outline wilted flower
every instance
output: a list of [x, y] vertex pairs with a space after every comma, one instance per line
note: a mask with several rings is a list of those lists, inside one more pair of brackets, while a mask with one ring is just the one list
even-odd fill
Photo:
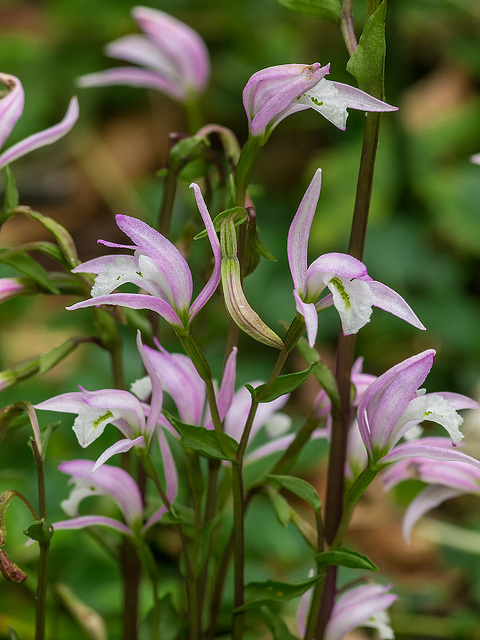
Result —
[[140, 67], [122, 67], [84, 76], [79, 79], [80, 86], [85, 87], [111, 85], [127, 85], [153, 88], [162, 92], [181, 102], [186, 102], [194, 96], [202, 93], [209, 79], [209, 56], [205, 44], [199, 35], [190, 27], [162, 11], [146, 7], [133, 7], [132, 15], [144, 33], [122, 37], [106, 45], [106, 55], [134, 63]]
[[[86, 262], [72, 270], [76, 273], [97, 273], [92, 292], [92, 298], [69, 306], [70, 310], [106, 304], [123, 306], [135, 309], [149, 309], [157, 313], [178, 331], [183, 333], [188, 332], [190, 323], [198, 312], [212, 296], [220, 281], [221, 261], [220, 244], [198, 185], [192, 184], [200, 212], [206, 228], [214, 256], [215, 262], [211, 277], [196, 299], [191, 303], [193, 292], [192, 274], [185, 259], [177, 248], [165, 237], [145, 223], [135, 218], [124, 215], [116, 215], [117, 226], [134, 242], [132, 246], [103, 241], [98, 241], [110, 247], [134, 250], [134, 255], [112, 255], [99, 257]], [[112, 293], [113, 290], [125, 283], [133, 283], [148, 293]]]
[[[297, 310], [305, 319], [307, 334], [310, 346], [314, 346], [318, 325], [318, 312], [333, 304], [339, 313], [344, 334], [348, 335], [356, 333], [369, 321], [373, 306], [381, 308], [420, 329], [426, 329], [410, 307], [400, 295], [382, 283], [372, 280], [364, 264], [350, 255], [338, 253], [330, 253], [320, 256], [308, 268], [307, 261], [308, 240], [321, 188], [321, 170], [318, 168], [302, 200], [289, 229], [287, 244], [288, 261], [294, 284], [294, 294]], [[332, 292], [317, 302], [319, 296], [326, 287]]]
[[[65, 117], [61, 122], [54, 126], [32, 135], [19, 142], [0, 154], [0, 169], [36, 149], [53, 143], [70, 131], [78, 118], [79, 111], [77, 98], [73, 97], [70, 102]], [[6, 91], [0, 92], [0, 148], [2, 148], [23, 111], [24, 103], [24, 92], [20, 80], [14, 76], [4, 73], [0, 73], [0, 82], [7, 87]]]
[[342, 83], [328, 81], [324, 78], [329, 72], [330, 64], [323, 67], [318, 62], [311, 65], [297, 64], [281, 65], [267, 68], [255, 73], [249, 80], [243, 91], [243, 100], [252, 137], [261, 137], [263, 143], [278, 123], [291, 114], [309, 108], [316, 110], [339, 129], [345, 130], [348, 115], [347, 108], [351, 108], [364, 111], [393, 111], [398, 109], [379, 100], [360, 90]]

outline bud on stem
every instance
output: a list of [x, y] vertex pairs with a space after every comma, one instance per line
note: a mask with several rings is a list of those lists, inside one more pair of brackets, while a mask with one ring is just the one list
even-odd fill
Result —
[[274, 348], [283, 349], [283, 342], [276, 333], [267, 326], [250, 306], [243, 292], [240, 274], [240, 265], [237, 255], [237, 244], [236, 233], [233, 218], [227, 217], [221, 227], [221, 241], [222, 259], [221, 274], [225, 303], [228, 313], [239, 328], [256, 340]]

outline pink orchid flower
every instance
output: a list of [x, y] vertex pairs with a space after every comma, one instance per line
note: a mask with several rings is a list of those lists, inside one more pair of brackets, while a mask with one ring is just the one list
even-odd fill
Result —
[[[287, 242], [288, 259], [294, 285], [294, 294], [297, 310], [305, 319], [307, 335], [310, 346], [314, 345], [318, 327], [318, 312], [332, 305], [336, 308], [340, 316], [344, 335], [356, 334], [369, 321], [374, 305], [421, 329], [425, 328], [410, 307], [400, 295], [385, 285], [372, 279], [368, 274], [365, 265], [357, 259], [347, 254], [337, 253], [330, 253], [320, 256], [308, 267], [307, 256], [309, 235], [321, 189], [321, 170], [318, 168], [302, 200], [290, 227]], [[317, 302], [320, 295], [326, 287], [332, 292]]]
[[394, 111], [398, 109], [358, 89], [342, 83], [329, 81], [324, 78], [329, 73], [330, 65], [322, 66], [317, 62], [311, 65], [299, 64], [289, 64], [270, 67], [257, 72], [250, 78], [243, 91], [243, 101], [248, 120], [250, 133], [254, 137], [259, 137], [263, 143], [278, 124], [291, 114], [310, 108], [318, 112], [338, 128], [345, 131], [348, 114], [347, 107], [368, 112]]
[[[199, 210], [205, 225], [215, 259], [212, 275], [192, 304], [193, 286], [192, 274], [185, 259], [177, 248], [167, 239], [144, 222], [126, 215], [116, 215], [116, 222], [120, 229], [133, 241], [134, 245], [125, 245], [104, 241], [98, 241], [110, 247], [133, 250], [135, 255], [106, 255], [86, 262], [73, 269], [73, 273], [93, 273], [97, 274], [92, 291], [92, 298], [75, 304], [66, 308], [72, 310], [105, 304], [123, 306], [135, 309], [149, 309], [157, 313], [178, 331], [182, 333], [188, 333], [190, 324], [195, 316], [215, 292], [221, 278], [221, 255], [220, 244], [211, 219], [198, 185], [192, 184]], [[148, 293], [111, 293], [117, 288], [126, 283], [134, 284]]]
[[79, 79], [79, 86], [86, 87], [112, 85], [126, 85], [151, 88], [160, 91], [181, 102], [187, 102], [195, 95], [202, 94], [208, 82], [210, 70], [209, 55], [205, 44], [197, 32], [182, 22], [163, 12], [152, 8], [138, 6], [133, 8], [132, 15], [144, 34], [127, 35], [112, 42], [106, 46], [106, 54], [111, 57], [124, 60], [140, 66], [122, 67], [83, 76]]

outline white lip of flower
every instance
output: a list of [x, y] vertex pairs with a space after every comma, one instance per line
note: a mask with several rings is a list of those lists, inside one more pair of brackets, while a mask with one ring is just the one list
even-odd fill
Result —
[[130, 391], [138, 398], [142, 401], [145, 401], [151, 395], [152, 391], [152, 385], [151, 380], [149, 376], [145, 376], [136, 380], [132, 383], [130, 387]]
[[439, 394], [425, 394], [423, 390], [419, 390], [420, 395], [411, 400], [394, 429], [395, 440], [398, 440], [399, 434], [404, 435], [413, 427], [408, 428], [408, 422], [432, 421], [443, 426], [448, 433], [454, 445], [458, 444], [464, 437], [459, 428], [463, 421], [463, 419], [449, 402]]
[[101, 491], [92, 487], [90, 482], [86, 479], [77, 478], [74, 482], [75, 486], [68, 498], [61, 502], [61, 507], [69, 517], [75, 517], [78, 513], [78, 505], [84, 498], [96, 495], [104, 495], [104, 492]]
[[108, 408], [103, 410], [85, 405], [79, 413], [74, 422], [73, 429], [82, 447], [86, 447], [104, 432], [105, 426], [114, 420], [114, 414]]
[[338, 128], [345, 129], [348, 116], [347, 108], [349, 103], [336, 88], [333, 82], [323, 78], [319, 83], [307, 92], [299, 97], [298, 101], [317, 111]]
[[373, 297], [367, 282], [357, 279], [342, 278], [337, 276], [330, 279], [327, 285], [333, 295], [334, 305], [340, 316], [344, 333], [349, 334], [356, 333], [369, 322], [372, 312], [372, 305]]
[[135, 268], [134, 263], [131, 257], [123, 256], [118, 256], [108, 263], [96, 277], [91, 292], [92, 297], [110, 294], [113, 290], [126, 283], [131, 282], [133, 277], [137, 279], [141, 276]]

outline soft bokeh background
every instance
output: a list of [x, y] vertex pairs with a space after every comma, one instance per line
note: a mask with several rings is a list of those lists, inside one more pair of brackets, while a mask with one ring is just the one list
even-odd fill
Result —
[[[428, 328], [423, 334], [378, 310], [358, 338], [358, 353], [364, 356], [364, 370], [378, 374], [407, 356], [433, 346], [438, 351], [434, 368], [427, 381], [429, 390], [449, 390], [480, 396], [480, 168], [469, 161], [470, 155], [480, 151], [480, 4], [472, 0], [405, 0], [389, 3], [387, 17], [386, 100], [401, 110], [383, 117], [365, 259], [370, 275], [394, 288], [406, 298]], [[7, 144], [59, 121], [73, 92], [79, 96], [81, 117], [73, 132], [59, 143], [17, 162], [13, 167], [22, 202], [60, 221], [73, 234], [82, 260], [100, 253], [96, 238], [119, 239], [112, 213], [123, 212], [156, 222], [163, 183], [154, 173], [165, 164], [169, 132], [186, 130], [182, 110], [168, 98], [145, 90], [121, 87], [78, 90], [74, 84], [77, 76], [116, 65], [102, 54], [103, 44], [136, 29], [130, 14], [133, 2], [122, 0], [20, 2], [4, 0], [0, 5], [1, 70], [20, 77], [26, 93], [25, 109]], [[303, 193], [317, 166], [323, 168], [323, 188], [310, 243], [312, 259], [324, 252], [346, 250], [353, 205], [365, 115], [351, 111], [346, 132], [340, 132], [312, 110], [287, 118], [274, 132], [259, 163], [251, 191], [256, 207], [261, 237], [278, 262], [263, 262], [245, 284], [249, 301], [272, 327], [295, 312], [286, 257], [286, 232]], [[442, 508], [407, 548], [400, 538], [401, 505], [417, 488], [412, 486], [393, 502], [375, 486], [354, 520], [350, 541], [377, 563], [402, 597], [393, 614], [398, 638], [480, 638], [480, 523], [478, 498], [464, 498]], [[232, 127], [242, 144], [248, 132], [240, 94], [250, 75], [263, 67], [290, 62], [331, 62], [330, 79], [354, 84], [345, 67], [348, 57], [337, 26], [289, 13], [272, 0], [230, 0], [229, 4], [207, 0], [166, 0], [148, 3], [192, 25], [206, 41], [212, 57], [212, 79], [203, 101], [205, 120]], [[0, 370], [50, 349], [70, 337], [92, 331], [88, 311], [69, 313], [63, 307], [74, 299], [41, 296], [7, 301], [0, 306]], [[56, 535], [50, 572], [54, 583], [67, 583], [85, 603], [96, 608], [109, 623], [109, 637], [114, 638], [119, 589], [115, 567], [107, 555], [85, 533]], [[108, 357], [93, 346], [84, 346], [47, 374], [0, 393], [1, 407], [23, 398], [36, 402], [81, 384], [90, 390], [111, 386]], [[303, 544], [291, 529], [280, 530], [269, 507], [259, 501], [248, 521], [264, 534], [249, 538], [253, 578], [274, 572], [278, 578], [296, 571], [301, 578], [308, 568]], [[34, 469], [24, 427], [17, 428], [0, 440], [0, 491], [15, 487], [35, 499]], [[25, 640], [31, 637], [34, 577], [20, 586], [0, 582], [0, 638], [7, 638], [10, 623]], [[63, 517], [59, 504], [67, 493], [66, 480], [55, 468], [61, 460], [83, 456], [70, 429], [72, 420], [65, 417], [49, 446], [49, 509], [52, 521]], [[20, 503], [9, 508], [7, 549], [16, 562], [34, 575], [36, 548], [22, 546], [28, 520]], [[238, 382], [267, 375], [273, 358], [269, 350], [242, 339]], [[1, 228], [0, 247], [16, 246], [48, 236], [37, 224], [18, 217]], [[177, 199], [174, 240], [195, 213], [187, 177]], [[335, 315], [327, 312], [320, 322], [319, 342], [325, 360], [332, 360], [337, 329]], [[87, 637], [71, 620], [57, 594], [55, 639]], [[129, 328], [123, 329], [129, 383], [142, 373]], [[203, 338], [209, 325], [218, 331], [225, 325], [216, 306], [203, 314]], [[217, 375], [221, 368], [222, 340], [218, 334], [207, 349]], [[315, 465], [315, 449], [302, 469], [322, 487], [322, 464]], [[468, 426], [478, 455], [480, 451], [480, 419], [472, 415]], [[294, 398], [289, 410], [295, 419], [309, 400], [307, 392]], [[353, 4], [359, 33], [365, 17], [364, 1]], [[86, 452], [93, 458], [117, 435], [110, 430], [100, 445]], [[172, 337], [165, 330], [165, 345], [179, 350]], [[0, 276], [12, 273], [0, 265]]]

